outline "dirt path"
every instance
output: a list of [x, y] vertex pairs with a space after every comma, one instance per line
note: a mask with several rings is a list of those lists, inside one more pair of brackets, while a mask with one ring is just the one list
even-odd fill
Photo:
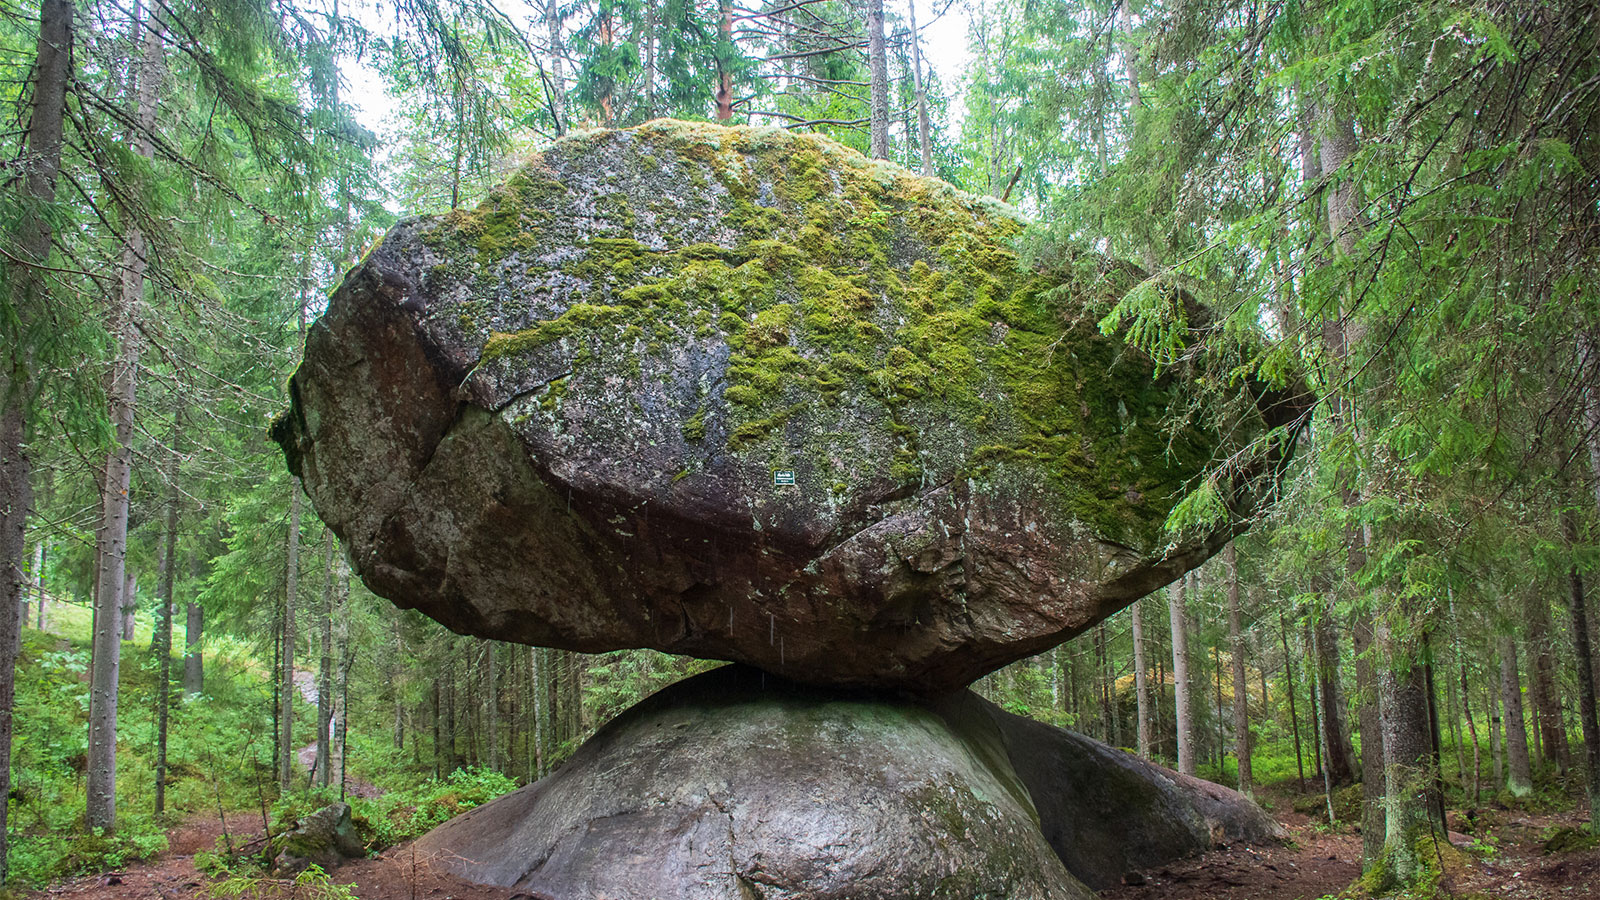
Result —
[[[297, 691], [306, 704], [316, 708], [320, 697], [315, 674], [307, 670], [295, 670], [294, 683]], [[383, 792], [380, 788], [368, 782], [349, 777], [347, 773], [345, 777], [345, 792], [350, 795], [369, 799], [379, 797]], [[317, 746], [314, 742], [296, 750], [296, 757], [301, 767], [308, 773], [312, 773], [317, 760]], [[330, 722], [330, 729], [336, 726]]]
[[[214, 848], [223, 831], [221, 819], [202, 817], [168, 832], [169, 850], [153, 859], [110, 872], [67, 880], [27, 895], [28, 900], [65, 900], [72, 897], [87, 900], [212, 900], [208, 889], [216, 883], [194, 867], [194, 853]], [[334, 882], [352, 885], [359, 900], [404, 900], [453, 898], [457, 900], [530, 900], [529, 894], [476, 885], [461, 880], [432, 865], [432, 860], [410, 853], [410, 845], [403, 845], [377, 858], [351, 861], [333, 872]], [[256, 817], [254, 831], [247, 828], [253, 814], [242, 812], [227, 816], [229, 835], [237, 848], [258, 843], [263, 832]], [[261, 897], [294, 900], [311, 896], [287, 882], [263, 878]]]

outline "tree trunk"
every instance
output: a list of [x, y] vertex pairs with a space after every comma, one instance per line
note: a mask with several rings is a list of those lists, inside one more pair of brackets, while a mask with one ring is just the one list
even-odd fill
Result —
[[298, 593], [299, 536], [301, 521], [301, 486], [298, 477], [292, 477], [290, 484], [291, 493], [289, 527], [287, 536], [284, 604], [282, 608], [282, 648], [280, 657], [278, 726], [279, 732], [277, 769], [280, 788], [287, 792], [292, 786], [294, 750], [293, 743], [293, 704], [296, 691], [295, 678], [296, 608]]
[[732, 0], [720, 0], [719, 9], [719, 38], [717, 55], [718, 83], [715, 99], [717, 120], [725, 124], [731, 119], [733, 103], [732, 76], [732, 43], [733, 9]]
[[869, 54], [870, 92], [869, 126], [870, 134], [870, 156], [877, 159], [887, 159], [889, 155], [888, 136], [889, 119], [889, 86], [884, 28], [883, 0], [867, 0], [867, 34]]
[[444, 776], [442, 747], [441, 706], [441, 686], [437, 674], [432, 683], [432, 722], [434, 778], [438, 780]]
[[320, 612], [320, 654], [317, 687], [317, 705], [318, 719], [315, 760], [316, 782], [321, 787], [329, 786], [331, 778], [331, 740], [329, 732], [333, 721], [333, 597], [335, 571], [335, 538], [331, 529], [325, 529], [324, 536], [325, 580]]
[[164, 812], [167, 760], [173, 626], [172, 619], [177, 559], [178, 526], [182, 493], [179, 488], [180, 462], [179, 438], [180, 415], [175, 407], [169, 451], [171, 455], [167, 475], [169, 489], [164, 538], [164, 550], [160, 567], [157, 595], [157, 609], [153, 641], [158, 664], [156, 699], [157, 754], [154, 807], [157, 814]]
[[1472, 745], [1472, 794], [1474, 807], [1480, 802], [1481, 768], [1480, 750], [1477, 731], [1470, 704], [1470, 694], [1466, 663], [1463, 658], [1460, 665], [1460, 684], [1462, 699], [1462, 709]]
[[[15, 664], [19, 648], [21, 623], [16, 617], [24, 581], [25, 525], [32, 506], [31, 462], [26, 452], [31, 434], [27, 415], [34, 395], [34, 361], [29, 345], [32, 329], [41, 322], [49, 305], [44, 282], [30, 262], [43, 263], [50, 255], [53, 217], [42, 213], [54, 200], [60, 164], [66, 87], [70, 79], [73, 5], [69, 0], [42, 0], [33, 76], [33, 87], [24, 148], [19, 155], [20, 191], [13, 185], [18, 201], [33, 205], [34, 213], [16, 218], [15, 231], [6, 237], [20, 263], [7, 262], [6, 281], [13, 332], [24, 337], [19, 341], [0, 341], [0, 606], [0, 724], [0, 799], [11, 796], [11, 754], [14, 730]], [[8, 802], [0, 802], [0, 886], [6, 882], [8, 853]]]
[[1241, 614], [1235, 545], [1231, 541], [1223, 551], [1228, 584], [1230, 648], [1232, 656], [1233, 697], [1233, 719], [1238, 776], [1238, 790], [1248, 797], [1253, 791], [1247, 688], [1247, 674], [1245, 668], [1245, 644], [1241, 626]]
[[657, 11], [654, 4], [646, 3], [643, 7], [645, 39], [644, 49], [643, 94], [643, 119], [648, 120], [655, 119], [655, 96], [657, 37]]
[[[915, 8], [915, 0], [908, 0], [915, 97], [917, 108], [919, 141], [921, 161], [921, 174], [930, 177], [934, 176], [934, 171], [931, 148], [930, 119], [923, 76], [923, 63], [920, 51], [920, 36], [917, 24]], [[1142, 755], [1148, 758], [1148, 742], [1146, 741]]]
[[487, 645], [486, 651], [487, 677], [486, 701], [487, 709], [487, 735], [489, 767], [497, 772], [501, 770], [498, 727], [499, 711], [498, 694], [499, 690], [497, 664], [496, 642], [491, 640]]
[[121, 641], [128, 642], [134, 640], [136, 622], [137, 600], [137, 576], [125, 567], [124, 576], [124, 588], [120, 596], [119, 619], [120, 623]]
[[1415, 648], [1396, 638], [1385, 615], [1380, 614], [1375, 621], [1375, 641], [1384, 662], [1378, 672], [1384, 748], [1386, 824], [1383, 854], [1389, 883], [1380, 887], [1412, 886], [1426, 874], [1425, 849], [1429, 835], [1443, 836], [1443, 822], [1435, 818], [1435, 811], [1440, 808], [1436, 791], [1437, 778], [1433, 770], [1426, 683], [1423, 662]]
[[186, 633], [183, 683], [186, 694], [197, 695], [204, 691], [204, 672], [202, 650], [202, 639], [204, 614], [203, 609], [197, 602], [189, 601], [186, 605]]
[[446, 664], [445, 692], [444, 763], [444, 771], [447, 776], [458, 768], [457, 745], [457, 721], [454, 641], [452, 641], [450, 656]]
[[[299, 476], [290, 476], [290, 518], [286, 544], [285, 589], [281, 623], [282, 649], [279, 661], [278, 756], [277, 765], [280, 788], [285, 791], [291, 788], [295, 751], [293, 745], [293, 704], [296, 691], [295, 680], [296, 609], [299, 591], [299, 559], [302, 506], [302, 488]], [[308, 293], [310, 286], [308, 250], [302, 256], [297, 314], [298, 323], [298, 351], [303, 354], [306, 334]]]
[[1354, 617], [1351, 630], [1355, 649], [1356, 689], [1361, 699], [1358, 718], [1363, 747], [1361, 757], [1363, 798], [1362, 813], [1363, 862], [1365, 867], [1378, 859], [1382, 854], [1386, 825], [1383, 734], [1379, 711], [1377, 675], [1369, 653], [1373, 644], [1372, 621], [1367, 613], [1359, 613]]
[[1339, 685], [1340, 658], [1337, 634], [1332, 618], [1331, 604], [1325, 594], [1319, 603], [1313, 625], [1315, 641], [1315, 658], [1318, 669], [1318, 691], [1319, 715], [1323, 725], [1323, 758], [1328, 778], [1336, 785], [1352, 784], [1354, 780], [1352, 760], [1354, 756], [1353, 746], [1345, 723], [1344, 704]]
[[1531, 591], [1526, 595], [1527, 607], [1527, 649], [1530, 674], [1529, 685], [1530, 700], [1536, 712], [1538, 738], [1542, 757], [1547, 762], [1554, 762], [1561, 773], [1565, 774], [1569, 761], [1569, 752], [1558, 691], [1555, 684], [1549, 600], [1541, 591]]
[[[90, 734], [88, 751], [87, 824], [110, 832], [114, 828], [118, 677], [121, 643], [118, 632], [124, 614], [131, 617], [133, 598], [126, 571], [126, 552], [131, 481], [133, 427], [136, 408], [136, 389], [141, 343], [135, 323], [142, 303], [147, 257], [146, 241], [134, 210], [123, 209], [124, 241], [120, 287], [108, 324], [119, 348], [108, 379], [109, 418], [115, 438], [105, 464], [98, 545], [101, 557], [98, 576], [101, 623], [96, 635], [95, 670], [91, 678]], [[137, 79], [136, 132], [131, 136], [134, 153], [151, 159], [161, 39], [152, 21], [144, 26], [144, 53]]]
[[566, 125], [564, 60], [565, 52], [562, 30], [563, 19], [560, 7], [560, 0], [545, 0], [544, 11], [544, 22], [548, 35], [551, 64], [551, 79], [553, 86], [549, 100], [558, 136], [564, 133]]
[[532, 647], [529, 660], [531, 684], [531, 710], [533, 734], [533, 771], [535, 779], [544, 777], [546, 769], [546, 735], [543, 718], [541, 714], [541, 671], [540, 658], [543, 652], [542, 648]]
[[353, 657], [350, 650], [349, 572], [344, 554], [336, 551], [333, 564], [334, 587], [333, 600], [334, 638], [336, 663], [329, 731], [329, 772], [331, 780], [338, 785], [341, 802], [345, 798], [346, 768], [348, 757], [348, 691]]
[[[1317, 680], [1317, 668], [1313, 665], [1308, 665], [1308, 705], [1310, 722], [1313, 731], [1312, 738], [1314, 773], [1321, 779], [1325, 791], [1331, 783], [1323, 763], [1323, 742], [1320, 704], [1318, 700], [1320, 690]], [[1303, 648], [1311, 660], [1315, 660], [1315, 650], [1316, 642], [1313, 629], [1308, 618], [1304, 624], [1304, 631], [1302, 637]], [[1330, 801], [1330, 822], [1333, 818], [1332, 805]]]
[[46, 601], [46, 594], [43, 583], [43, 577], [48, 551], [48, 541], [42, 539], [35, 545], [32, 585], [36, 598], [36, 629], [40, 631], [44, 630], [46, 626], [45, 605]]
[[1192, 706], [1185, 596], [1185, 580], [1181, 577], [1169, 586], [1169, 610], [1171, 627], [1178, 770], [1181, 774], [1194, 776], [1196, 772], [1195, 747], [1195, 733]]
[[1504, 775], [1503, 752], [1504, 745], [1499, 697], [1499, 691], [1495, 685], [1498, 662], [1492, 659], [1488, 668], [1490, 675], [1486, 680], [1487, 705], [1489, 712], [1489, 732], [1493, 777], [1493, 783], [1497, 790], [1503, 781]]
[[[25, 551], [25, 528], [27, 514], [32, 501], [29, 480], [29, 462], [23, 455], [25, 427], [20, 400], [4, 394], [4, 411], [0, 418], [0, 497], [0, 586], [4, 592], [0, 612], [0, 798], [9, 798], [11, 787], [11, 751], [13, 743], [16, 663], [20, 648], [20, 628], [18, 596], [24, 589], [21, 561]], [[0, 802], [0, 886], [4, 885], [7, 872], [9, 802]], [[70, 17], [70, 4], [56, 0], [45, 0], [46, 27], [50, 25], [49, 17], [64, 7]], [[43, 45], [48, 28], [39, 37]]]
[[[1595, 683], [1584, 584], [1578, 567], [1575, 562], [1569, 570], [1571, 628], [1574, 642], [1574, 663], [1578, 674], [1580, 719], [1585, 751], [1587, 796], [1590, 816], [1589, 826], [1592, 833], [1600, 834], [1600, 723], [1597, 719]], [[1571, 510], [1564, 510], [1562, 516], [1563, 531], [1570, 552], [1577, 547], [1578, 535], [1576, 520]]]
[[1523, 714], [1516, 645], [1514, 639], [1503, 636], [1500, 647], [1502, 703], [1504, 707], [1505, 733], [1504, 741], [1507, 761], [1507, 789], [1515, 796], [1527, 796], [1532, 790], [1529, 750]]
[[1101, 622], [1096, 628], [1095, 645], [1097, 676], [1101, 724], [1101, 739], [1108, 744], [1113, 744], [1112, 727], [1110, 666], [1105, 624]]
[[1150, 688], [1149, 690], [1141, 606], [1142, 601], [1136, 600], [1132, 606], [1131, 616], [1135, 674], [1137, 728], [1137, 751], [1140, 758], [1149, 759], [1151, 752]]
[[1299, 723], [1295, 700], [1295, 678], [1287, 636], [1287, 627], [1284, 615], [1280, 610], [1280, 633], [1282, 641], [1286, 687], [1285, 693], [1288, 699], [1291, 729], [1295, 751], [1299, 783], [1304, 787], [1305, 779]]

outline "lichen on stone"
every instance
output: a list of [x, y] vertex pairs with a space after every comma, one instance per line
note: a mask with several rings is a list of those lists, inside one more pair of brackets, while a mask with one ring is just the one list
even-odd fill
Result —
[[[515, 329], [484, 328], [484, 311], [461, 312], [458, 328], [479, 335], [483, 362], [516, 361], [559, 341], [575, 355], [575, 384], [584, 381], [578, 363], [643, 377], [670, 365], [671, 348], [696, 340], [721, 342], [729, 349], [718, 393], [683, 410], [683, 440], [703, 442], [708, 419], [722, 422], [728, 452], [759, 452], [766, 441], [807, 441], [788, 429], [814, 427], [830, 407], [873, 419], [894, 442], [887, 459], [838, 459], [838, 443], [801, 448], [823, 469], [886, 467], [895, 481], [918, 485], [1009, 464], [1022, 464], [1053, 485], [1067, 512], [1114, 540], [1145, 544], [1156, 540], [1172, 502], [1211, 456], [1216, 437], [1193, 428], [1167, 428], [1175, 392], [1142, 355], [1099, 333], [1085, 308], [1112, 300], [1131, 285], [1126, 269], [1081, 253], [1071, 272], [1026, 269], [1011, 244], [1025, 224], [1011, 208], [861, 156], [825, 139], [775, 129], [714, 127], [661, 120], [622, 132], [590, 132], [558, 142], [497, 189], [474, 211], [448, 214], [432, 238], [441, 255], [468, 257], [441, 267], [477, 294], [491, 293], [499, 307], [495, 321], [518, 322]], [[530, 266], [559, 272], [560, 296], [532, 303], [514, 276]], [[580, 153], [601, 157], [611, 167], [599, 182], [580, 187], [563, 161]]]

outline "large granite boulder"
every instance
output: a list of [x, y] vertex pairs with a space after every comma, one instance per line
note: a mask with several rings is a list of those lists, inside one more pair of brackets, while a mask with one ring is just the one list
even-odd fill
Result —
[[[1100, 310], [1141, 278], [1137, 270], [1088, 254], [1069, 255], [1048, 269], [1022, 267], [1009, 242], [1023, 226], [1011, 209], [808, 135], [668, 122], [565, 138], [526, 164], [476, 210], [400, 222], [346, 278], [311, 331], [288, 411], [273, 430], [321, 516], [345, 542], [357, 571], [374, 591], [463, 633], [589, 652], [637, 646], [745, 662], [804, 681], [940, 693], [1063, 640], [1205, 560], [1232, 535], [1224, 529], [1170, 545], [1162, 527], [1175, 501], [1210, 461], [1233, 450], [1202, 426], [1178, 421], [1188, 385], [1096, 326]], [[1243, 421], [1229, 433], [1248, 437], [1269, 422]]]
[[1083, 737], [1013, 716], [964, 690], [939, 699], [918, 701], [800, 686], [746, 667], [729, 665], [665, 689], [609, 723], [553, 775], [449, 821], [415, 843], [419, 858], [469, 880], [528, 891], [534, 896], [664, 900], [750, 900], [1045, 898], [1087, 898], [1125, 873], [1193, 854], [1220, 840], [1271, 840], [1277, 829], [1250, 801], [1231, 791], [1178, 776]]

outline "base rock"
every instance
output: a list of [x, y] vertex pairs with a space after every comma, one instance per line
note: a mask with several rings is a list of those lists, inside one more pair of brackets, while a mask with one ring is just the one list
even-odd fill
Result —
[[[1205, 848], [1214, 822], [1225, 834], [1238, 823], [1196, 798], [1197, 786], [1088, 740], [1011, 716], [966, 690], [928, 702], [799, 686], [742, 666], [728, 666], [664, 689], [602, 728], [564, 767], [547, 778], [449, 821], [416, 842], [416, 852], [463, 878], [555, 898], [603, 896], [617, 900], [767, 900], [1027, 898], [1089, 900], [1092, 884]], [[1043, 766], [1014, 765], [1014, 754], [1038, 752], [1068, 768], [1053, 782]], [[1097, 766], [1113, 773], [1120, 809], [1107, 802]], [[1217, 788], [1222, 806], [1252, 805], [1234, 793]], [[1114, 839], [1096, 840], [1096, 828]]]
[[1282, 828], [1255, 803], [1232, 789], [1176, 772], [1090, 738], [1005, 711], [987, 701], [979, 700], [1001, 731], [1011, 764], [1029, 791], [1040, 817], [1043, 833], [1071, 873], [1097, 891], [1124, 882], [1126, 876], [1228, 843], [1274, 843], [1287, 837]]

